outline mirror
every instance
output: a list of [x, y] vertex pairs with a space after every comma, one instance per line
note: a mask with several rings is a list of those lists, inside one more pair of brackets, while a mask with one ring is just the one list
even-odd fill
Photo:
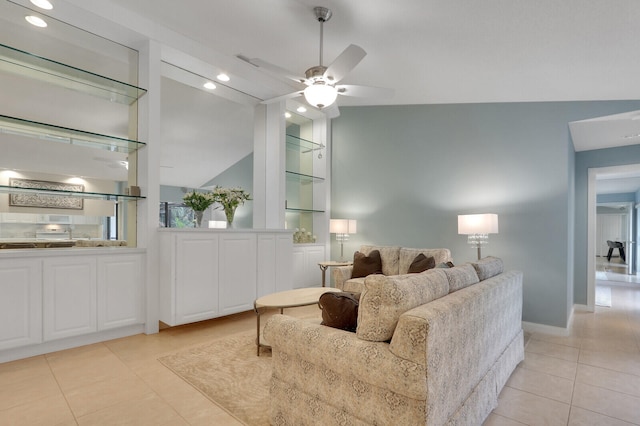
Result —
[[[161, 107], [162, 137], [161, 141], [160, 180], [160, 202], [180, 204], [185, 193], [197, 189], [207, 190], [217, 185], [224, 187], [240, 187], [253, 194], [253, 184], [254, 108], [258, 100], [211, 78], [207, 78], [163, 61], [162, 66]], [[253, 220], [251, 201], [237, 208], [234, 224], [239, 228], [251, 228]], [[164, 217], [159, 226], [193, 226], [193, 222], [185, 222], [183, 211], [177, 221], [168, 215]], [[210, 220], [224, 220], [224, 213], [213, 206], [205, 212], [204, 221], [205, 225]], [[208, 82], [214, 83], [216, 89], [208, 89], [203, 86]]]

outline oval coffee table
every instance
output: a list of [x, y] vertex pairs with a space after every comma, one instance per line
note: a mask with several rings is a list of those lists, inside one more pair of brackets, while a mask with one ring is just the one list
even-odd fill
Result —
[[257, 336], [256, 340], [257, 350], [257, 356], [260, 356], [260, 347], [270, 348], [270, 345], [266, 344], [260, 337], [260, 315], [267, 309], [280, 309], [280, 313], [283, 313], [284, 308], [289, 308], [307, 306], [318, 303], [320, 295], [329, 292], [341, 292], [342, 290], [336, 288], [326, 287], [309, 287], [284, 291], [263, 296], [255, 300], [254, 305], [254, 309], [257, 315]]

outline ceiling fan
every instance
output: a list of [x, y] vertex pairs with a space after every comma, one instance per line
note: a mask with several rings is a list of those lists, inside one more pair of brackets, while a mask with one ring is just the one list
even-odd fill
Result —
[[322, 110], [331, 118], [339, 115], [335, 102], [338, 95], [361, 97], [374, 97], [387, 98], [393, 96], [393, 90], [389, 89], [366, 86], [337, 84], [367, 55], [363, 48], [353, 44], [349, 45], [328, 67], [323, 65], [323, 24], [331, 18], [333, 11], [324, 7], [314, 7], [315, 18], [320, 22], [320, 35], [319, 64], [306, 70], [305, 77], [300, 77], [284, 69], [257, 58], [247, 58], [239, 54], [239, 58], [253, 65], [277, 76], [284, 77], [295, 82], [298, 90], [294, 92], [263, 101], [262, 103], [273, 103], [301, 96], [311, 105]]

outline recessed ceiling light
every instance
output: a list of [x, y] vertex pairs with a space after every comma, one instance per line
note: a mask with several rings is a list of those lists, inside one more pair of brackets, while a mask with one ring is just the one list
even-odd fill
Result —
[[53, 9], [53, 5], [47, 0], [30, 0], [32, 4], [43, 9], [49, 10]]
[[223, 73], [219, 73], [221, 74], [217, 75], [217, 78], [219, 81], [228, 82], [230, 79], [231, 78], [227, 75]]
[[299, 106], [297, 109], [298, 112], [303, 113], [307, 111], [307, 109], [303, 106]]
[[31, 16], [26, 16], [25, 19], [31, 24], [35, 26], [43, 28], [48, 26], [47, 25], [47, 24], [43, 19], [36, 16], [30, 15]]
[[285, 112], [285, 118], [290, 118], [292, 117], [291, 113], [287, 112]]
[[203, 86], [204, 87], [211, 90], [216, 89], [216, 85], [212, 82], [211, 81], [207, 81]]

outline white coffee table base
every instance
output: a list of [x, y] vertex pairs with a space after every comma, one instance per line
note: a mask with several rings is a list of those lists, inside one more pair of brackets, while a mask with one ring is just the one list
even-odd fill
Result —
[[340, 289], [327, 287], [309, 287], [285, 291], [266, 295], [255, 300], [254, 305], [254, 310], [257, 316], [257, 335], [256, 339], [257, 351], [257, 356], [259, 356], [261, 347], [271, 348], [269, 345], [261, 341], [260, 336], [261, 329], [260, 322], [261, 314], [268, 309], [280, 309], [280, 313], [283, 313], [284, 308], [289, 308], [307, 306], [318, 303], [320, 295], [329, 292], [340, 292]]

